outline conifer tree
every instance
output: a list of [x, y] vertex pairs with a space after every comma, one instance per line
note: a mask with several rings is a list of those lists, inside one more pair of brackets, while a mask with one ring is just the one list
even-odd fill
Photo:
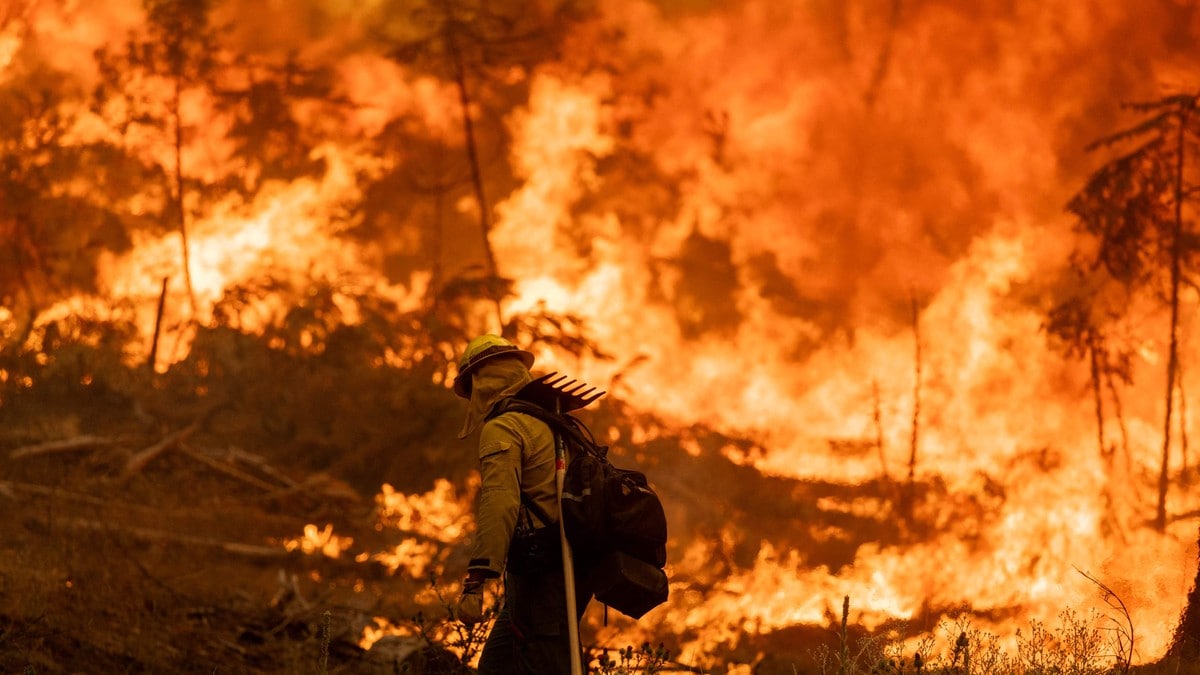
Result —
[[[1091, 148], [1134, 145], [1133, 149], [1102, 166], [1070, 201], [1067, 208], [1077, 218], [1080, 231], [1094, 243], [1094, 250], [1077, 261], [1085, 274], [1097, 274], [1120, 285], [1133, 297], [1149, 297], [1168, 311], [1166, 382], [1162, 454], [1155, 521], [1156, 528], [1165, 529], [1172, 425], [1180, 365], [1179, 330], [1182, 286], [1190, 284], [1199, 262], [1200, 243], [1194, 218], [1200, 187], [1195, 166], [1200, 160], [1200, 113], [1196, 110], [1199, 94], [1173, 96], [1128, 106], [1144, 117], [1138, 124], [1096, 141]], [[1104, 353], [1104, 341], [1093, 325], [1077, 332], [1093, 359]]]
[[456, 288], [472, 287], [493, 304], [497, 328], [506, 326], [499, 305], [511, 284], [500, 277], [498, 264], [489, 238], [492, 224], [488, 174], [494, 171], [497, 151], [507, 147], [506, 131], [490, 111], [508, 108], [520, 101], [527, 89], [527, 76], [534, 66], [555, 52], [555, 44], [565, 34], [564, 25], [577, 14], [570, 1], [546, 5], [507, 1], [485, 2], [478, 0], [424, 0], [403, 3], [407, 20], [403, 27], [384, 31], [392, 46], [390, 58], [403, 65], [434, 74], [452, 85], [457, 95], [467, 178], [476, 207], [484, 261], [483, 279], [448, 279], [446, 284]]
[[20, 60], [0, 87], [0, 305], [12, 312], [12, 327], [5, 346], [22, 346], [41, 311], [68, 296], [97, 291], [97, 262], [100, 252], [121, 253], [130, 247], [129, 232], [140, 225], [120, 207], [135, 189], [129, 178], [138, 172], [137, 162], [109, 143], [72, 133], [85, 95], [72, 76]]
[[[104, 81], [97, 91], [97, 107], [132, 144], [143, 143], [146, 147], [130, 149], [155, 155], [162, 181], [161, 218], [179, 232], [181, 240], [181, 269], [193, 310], [195, 301], [191, 275], [188, 228], [189, 210], [187, 194], [190, 180], [184, 161], [184, 148], [191, 132], [185, 125], [181, 101], [189, 91], [198, 88], [211, 88], [218, 46], [215, 29], [209, 23], [210, 0], [143, 0], [147, 21], [146, 32], [130, 36], [123, 50], [100, 49], [96, 55]], [[121, 105], [108, 105], [112, 100], [120, 100]], [[143, 134], [147, 130], [152, 130], [149, 139]]]

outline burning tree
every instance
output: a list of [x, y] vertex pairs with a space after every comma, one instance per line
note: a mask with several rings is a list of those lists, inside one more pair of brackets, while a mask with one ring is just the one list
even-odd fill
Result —
[[183, 275], [193, 310], [195, 303], [189, 251], [187, 189], [189, 180], [184, 163], [184, 150], [188, 134], [184, 100], [189, 93], [207, 86], [215, 66], [216, 36], [208, 21], [209, 5], [208, 0], [146, 0], [148, 34], [142, 38], [131, 36], [123, 52], [100, 51], [97, 55], [105, 80], [105, 86], [96, 92], [103, 112], [120, 111], [116, 124], [126, 138], [138, 130], [156, 135], [148, 144], [165, 146], [170, 151], [163, 153], [156, 147], [141, 148], [151, 155], [158, 155], [164, 184], [162, 214], [164, 221], [171, 222], [180, 235]]
[[43, 314], [68, 298], [97, 292], [102, 257], [129, 251], [135, 234], [154, 225], [149, 218], [131, 212], [125, 205], [143, 188], [148, 174], [142, 162], [102, 134], [79, 133], [88, 114], [80, 102], [86, 93], [69, 77], [21, 53], [8, 81], [0, 86], [0, 325], [0, 350], [6, 358], [22, 353], [42, 322]]
[[[419, 72], [430, 72], [454, 87], [461, 120], [467, 179], [454, 177], [455, 169], [442, 167], [439, 152], [434, 179], [438, 193], [454, 191], [466, 182], [475, 203], [484, 260], [482, 279], [454, 279], [447, 283], [460, 289], [467, 287], [492, 303], [498, 324], [507, 330], [499, 303], [510, 291], [510, 282], [502, 278], [489, 236], [492, 228], [487, 171], [494, 162], [485, 154], [488, 148], [504, 148], [508, 145], [503, 125], [495, 123], [488, 111], [507, 108], [527, 95], [528, 73], [555, 50], [573, 11], [569, 2], [553, 10], [524, 3], [486, 3], [473, 0], [431, 0], [403, 5], [411, 23], [401, 33], [387, 36], [391, 43], [390, 58]], [[434, 232], [435, 250], [441, 255], [441, 232]]]
[[[1199, 269], [1200, 240], [1192, 219], [1200, 188], [1194, 161], [1200, 151], [1200, 118], [1196, 110], [1199, 94], [1173, 96], [1128, 106], [1147, 117], [1135, 125], [1094, 142], [1090, 149], [1137, 141], [1136, 148], [1099, 168], [1066, 207], [1078, 220], [1078, 227], [1095, 248], [1076, 252], [1073, 265], [1080, 275], [1105, 292], [1071, 298], [1051, 311], [1050, 330], [1090, 359], [1097, 414], [1101, 415], [1099, 391], [1101, 378], [1111, 383], [1112, 376], [1127, 377], [1126, 354], [1111, 351], [1107, 326], [1128, 314], [1132, 301], [1145, 297], [1168, 308], [1166, 387], [1162, 455], [1155, 525], [1160, 530], [1165, 529], [1172, 424], [1175, 400], [1180, 385], [1179, 328], [1183, 286], [1197, 288], [1193, 276]], [[1113, 291], [1121, 299], [1111, 303]]]
[[1086, 359], [1089, 369], [1089, 378], [1097, 426], [1098, 450], [1102, 456], [1112, 456], [1112, 445], [1107, 441], [1105, 423], [1105, 389], [1113, 403], [1122, 433], [1121, 445], [1128, 461], [1128, 442], [1117, 383], [1131, 385], [1134, 351], [1133, 345], [1121, 329], [1119, 309], [1126, 295], [1118, 284], [1107, 283], [1096, 274], [1089, 274], [1077, 267], [1070, 284], [1072, 288], [1065, 298], [1050, 311], [1046, 323], [1047, 333], [1060, 342], [1060, 347], [1069, 357]]

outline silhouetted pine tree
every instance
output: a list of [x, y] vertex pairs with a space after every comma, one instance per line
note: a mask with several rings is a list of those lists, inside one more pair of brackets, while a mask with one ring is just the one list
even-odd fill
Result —
[[[210, 0], [143, 0], [148, 25], [144, 33], [131, 35], [122, 50], [99, 49], [96, 55], [104, 81], [96, 92], [96, 106], [120, 132], [137, 127], [154, 130], [154, 135], [141, 143], [168, 147], [167, 159], [160, 168], [165, 183], [161, 217], [180, 233], [182, 249], [182, 269], [189, 297], [194, 304], [189, 255], [187, 190], [189, 181], [183, 161], [183, 151], [188, 135], [182, 112], [182, 98], [191, 88], [210, 88], [218, 50], [215, 30], [209, 23]], [[122, 105], [109, 107], [106, 103], [119, 98]], [[121, 111], [119, 118], [113, 118], [113, 110]]]
[[0, 327], [0, 347], [20, 349], [29, 335], [39, 312], [68, 296], [96, 291], [97, 259], [102, 252], [121, 253], [130, 247], [129, 231], [142, 225], [118, 207], [135, 191], [131, 177], [140, 173], [139, 162], [110, 143], [71, 132], [78, 122], [77, 112], [84, 93], [70, 74], [50, 70], [47, 66], [28, 62], [19, 53], [0, 88], [0, 306], [11, 310], [11, 328]]
[[[1189, 219], [1200, 195], [1195, 165], [1200, 159], [1200, 115], [1196, 109], [1199, 94], [1171, 96], [1147, 103], [1130, 104], [1130, 108], [1146, 117], [1138, 124], [1095, 142], [1091, 148], [1136, 143], [1134, 149], [1104, 165], [1091, 176], [1084, 188], [1070, 200], [1067, 209], [1077, 217], [1080, 230], [1094, 240], [1096, 249], [1087, 265], [1087, 273], [1098, 273], [1122, 285], [1132, 295], [1150, 295], [1169, 309], [1167, 376], [1162, 458], [1155, 523], [1160, 530], [1165, 527], [1174, 394], [1178, 386], [1180, 290], [1196, 271], [1200, 246], [1195, 223]], [[1104, 347], [1100, 334], [1091, 329], [1078, 332], [1094, 359]]]
[[545, 6], [516, 1], [486, 2], [479, 0], [424, 0], [399, 3], [406, 21], [383, 27], [384, 39], [391, 43], [390, 58], [414, 70], [429, 72], [453, 85], [458, 97], [469, 188], [477, 207], [484, 263], [483, 280], [447, 279], [446, 285], [473, 286], [494, 306], [497, 331], [506, 326], [499, 304], [511, 285], [499, 276], [498, 265], [489, 239], [492, 223], [488, 188], [499, 181], [489, 181], [489, 166], [495, 163], [487, 154], [498, 154], [508, 147], [506, 128], [489, 114], [490, 110], [507, 109], [521, 102], [527, 94], [529, 75], [537, 64], [554, 57], [567, 25], [578, 14], [571, 1]]

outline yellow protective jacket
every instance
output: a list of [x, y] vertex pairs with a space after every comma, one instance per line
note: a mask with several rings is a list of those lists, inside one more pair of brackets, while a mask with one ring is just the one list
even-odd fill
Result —
[[530, 377], [523, 364], [515, 359], [497, 359], [482, 365], [473, 376], [472, 399], [464, 432], [469, 433], [481, 422], [479, 453], [481, 484], [476, 514], [476, 534], [471, 546], [468, 570], [478, 570], [497, 575], [503, 571], [510, 544], [523, 508], [521, 504], [522, 491], [541, 508], [551, 522], [543, 523], [530, 513], [530, 521], [534, 527], [556, 526], [558, 517], [555, 469], [555, 446], [553, 433], [544, 422], [523, 413], [508, 412], [486, 419], [491, 412], [529, 381]]

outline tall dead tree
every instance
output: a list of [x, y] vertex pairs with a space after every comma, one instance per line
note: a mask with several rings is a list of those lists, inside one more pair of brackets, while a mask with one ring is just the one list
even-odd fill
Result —
[[[216, 64], [217, 44], [215, 32], [209, 22], [211, 0], [142, 0], [147, 19], [145, 31], [131, 35], [120, 52], [104, 47], [96, 53], [103, 84], [97, 90], [97, 108], [111, 116], [111, 109], [124, 110], [124, 118], [107, 120], [135, 142], [169, 148], [168, 159], [155, 169], [163, 183], [165, 197], [161, 213], [164, 224], [179, 233], [181, 244], [181, 272], [191, 308], [195, 307], [191, 268], [188, 222], [190, 180], [183, 160], [189, 132], [183, 112], [183, 98], [191, 89], [212, 87], [209, 81]], [[105, 99], [121, 99], [123, 104], [114, 108], [102, 105]], [[130, 134], [135, 127], [144, 133]]]
[[914, 368], [913, 411], [911, 428], [910, 451], [908, 478], [910, 490], [915, 478], [915, 472], [919, 442], [919, 428], [921, 403], [922, 357], [922, 350], [919, 318], [919, 310], [915, 296], [911, 300], [911, 315], [914, 337]]
[[188, 298], [194, 312], [195, 298], [191, 272], [186, 200], [186, 180], [183, 163], [185, 133], [181, 102], [184, 91], [195, 84], [211, 69], [215, 43], [208, 25], [209, 0], [144, 0], [148, 16], [151, 42], [159, 45], [157, 54], [152, 52], [147, 64], [170, 82], [171, 90], [168, 112], [173, 162], [170, 168], [172, 189], [172, 214], [181, 239], [182, 270]]
[[1133, 149], [1102, 166], [1070, 201], [1067, 209], [1077, 217], [1079, 228], [1095, 245], [1086, 271], [1101, 274], [1123, 286], [1134, 297], [1149, 297], [1166, 308], [1169, 319], [1166, 338], [1167, 354], [1162, 456], [1159, 477], [1155, 525], [1159, 530], [1165, 528], [1173, 416], [1180, 364], [1179, 334], [1181, 287], [1198, 268], [1200, 243], [1192, 217], [1200, 189], [1190, 160], [1200, 149], [1200, 116], [1195, 111], [1199, 94], [1171, 96], [1147, 103], [1129, 104], [1129, 108], [1144, 116], [1138, 124], [1093, 143], [1092, 148], [1134, 144]]
[[491, 227], [490, 209], [484, 186], [472, 115], [472, 98], [469, 92], [463, 57], [456, 34], [459, 30], [458, 23], [453, 16], [450, 3], [446, 1], [443, 5], [444, 16], [443, 37], [451, 66], [453, 79], [458, 93], [464, 140], [473, 189], [479, 211], [479, 219], [482, 242], [488, 276], [497, 276], [498, 272], [495, 256], [489, 238]]
[[902, 499], [902, 510], [910, 519], [914, 516], [915, 500], [915, 474], [918, 457], [921, 408], [921, 391], [923, 372], [922, 345], [920, 329], [920, 316], [918, 302], [914, 294], [910, 297], [911, 317], [914, 339], [914, 367], [913, 406], [911, 422], [910, 445], [910, 454], [908, 462], [908, 473]]
[[1121, 447], [1127, 449], [1127, 444], [1120, 399], [1116, 387], [1116, 380], [1128, 385], [1131, 379], [1133, 346], [1117, 339], [1115, 334], [1113, 308], [1125, 299], [1122, 289], [1080, 269], [1080, 262], [1075, 260], [1076, 269], [1065, 295], [1049, 312], [1043, 328], [1052, 339], [1054, 345], [1069, 357], [1085, 360], [1088, 364], [1089, 384], [1096, 423], [1097, 447], [1099, 456], [1111, 459], [1113, 451], [1106, 434], [1105, 388], [1109, 393], [1121, 432]]
[[[407, 67], [430, 72], [451, 84], [456, 94], [462, 130], [464, 169], [463, 187], [475, 202], [483, 257], [483, 279], [472, 284], [493, 307], [498, 328], [505, 327], [500, 304], [512, 285], [500, 277], [499, 264], [490, 239], [492, 220], [489, 186], [509, 182], [495, 179], [505, 177], [503, 164], [496, 162], [489, 148], [503, 149], [507, 144], [507, 131], [502, 124], [487, 124], [489, 110], [506, 109], [519, 104], [527, 91], [527, 83], [513, 74], [529, 71], [546, 53], [553, 53], [557, 41], [564, 35], [563, 25], [572, 18], [570, 2], [554, 9], [515, 0], [419, 0], [403, 4], [410, 21], [396, 37], [384, 36], [392, 43], [391, 58]], [[465, 286], [457, 279], [446, 279], [446, 284]]]

